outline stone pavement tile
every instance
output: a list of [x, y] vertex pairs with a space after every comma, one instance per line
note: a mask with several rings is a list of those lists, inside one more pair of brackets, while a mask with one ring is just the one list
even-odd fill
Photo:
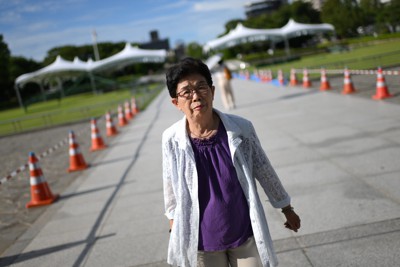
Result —
[[73, 266], [76, 260], [76, 256], [84, 249], [84, 244], [69, 244], [65, 245], [61, 245], [60, 247], [49, 248], [41, 250], [35, 251], [26, 252], [21, 253], [14, 263], [8, 266], [13, 267], [43, 267], [66, 266]]
[[331, 127], [332, 123], [329, 121], [319, 116], [314, 116], [308, 113], [298, 114], [289, 118], [281, 118], [272, 120], [271, 118], [265, 119], [266, 123], [271, 123], [275, 127], [286, 133], [290, 134], [294, 133], [299, 134], [316, 131], [327, 128], [327, 127]]
[[277, 254], [279, 265], [279, 267], [309, 267], [313, 266], [309, 261], [302, 251], [299, 249], [297, 250], [288, 251], [280, 252], [278, 250]]
[[[87, 240], [92, 228], [90, 227], [87, 228], [83, 227], [81, 228], [68, 231], [62, 231], [61, 229], [57, 235], [46, 235], [40, 234], [33, 239], [25, 249], [22, 254], [30, 253], [36, 251], [60, 251], [64, 248], [66, 249], [72, 247], [81, 245], [86, 244]], [[100, 236], [97, 238], [110, 238], [112, 234]]]
[[368, 153], [373, 153], [377, 150], [384, 148], [389, 148], [393, 146], [391, 142], [380, 138], [368, 137], [363, 136], [363, 134], [354, 134], [356, 135], [338, 138], [315, 144], [312, 145], [311, 148], [330, 158], [337, 157], [356, 157]]
[[399, 235], [400, 225], [400, 219], [393, 219], [384, 221], [362, 224], [352, 227], [343, 228], [330, 231], [319, 232], [292, 238], [283, 239], [274, 241], [275, 246], [281, 265], [286, 266], [372, 266], [396, 266], [400, 251], [397, 249], [400, 243]]
[[323, 267], [328, 266], [363, 266], [367, 267], [384, 266], [390, 267], [398, 265], [398, 260], [400, 257], [399, 243], [400, 237], [400, 231], [397, 232], [371, 236], [352, 240], [322, 245], [306, 249], [306, 252], [313, 265], [311, 266], [319, 266]]
[[293, 148], [293, 147], [297, 147], [301, 145], [301, 143], [293, 137], [282, 133], [278, 136], [273, 138], [269, 137], [264, 131], [260, 130], [259, 131], [260, 127], [256, 127], [259, 129], [256, 129], [260, 141], [263, 145], [263, 148], [266, 152], [268, 156], [272, 151], [282, 151]]
[[284, 253], [297, 250], [301, 250], [301, 246], [296, 238], [297, 237], [292, 236], [287, 238], [274, 240], [274, 248], [277, 254]]
[[53, 236], [53, 238], [57, 236], [62, 232], [64, 233], [73, 232], [78, 230], [91, 229], [96, 222], [98, 218], [98, 213], [93, 212], [85, 215], [64, 217], [64, 218], [53, 218], [44, 225], [39, 234], [35, 238], [39, 237], [48, 236]]
[[350, 126], [333, 124], [328, 127], [322, 128], [321, 129], [304, 133], [296, 134], [296, 138], [300, 140], [304, 145], [308, 145], [313, 148], [326, 147], [333, 146], [341, 142], [354, 139], [358, 137], [366, 136], [366, 134], [362, 131]]
[[291, 192], [295, 208], [302, 220], [302, 227], [298, 235], [312, 234], [311, 233], [327, 231], [362, 224], [366, 222], [374, 222], [393, 218], [400, 217], [400, 209], [398, 209], [398, 203], [394, 202], [367, 185], [363, 182], [355, 179], [352, 179], [346, 182], [341, 182], [329, 185], [306, 185]]
[[381, 137], [397, 143], [398, 144], [400, 144], [400, 128], [397, 126], [388, 131], [381, 134], [380, 135]]
[[391, 146], [387, 145], [387, 146], [378, 147], [369, 151], [365, 152], [354, 153], [351, 155], [345, 155], [335, 156], [331, 159], [335, 162], [340, 166], [355, 175], [359, 177], [374, 175], [379, 175], [388, 172], [396, 172], [400, 173], [400, 151], [399, 146]]
[[[63, 205], [54, 215], [53, 219], [61, 219], [67, 217], [78, 217], [93, 213], [97, 214], [103, 209], [105, 204], [104, 197], [105, 193], [107, 195], [111, 194], [111, 191], [105, 191], [105, 189], [110, 190], [110, 188], [116, 187], [112, 185], [113, 186], [102, 188], [103, 187], [93, 189], [88, 191], [79, 191], [73, 194], [68, 195], [68, 201], [64, 201]], [[98, 193], [97, 197], [89, 199], [94, 193]]]
[[334, 184], [345, 182], [351, 180], [351, 176], [346, 172], [337, 167], [336, 165], [329, 161], [320, 159], [299, 164], [281, 167], [276, 168], [276, 171], [280, 178], [286, 189], [290, 193], [299, 193], [306, 194], [310, 192], [310, 188], [318, 186], [323, 186], [328, 187]]
[[95, 246], [91, 250], [85, 263], [85, 266], [89, 267], [108, 266], [151, 266], [152, 261], [158, 264], [166, 259], [168, 241], [169, 237], [168, 233], [156, 233], [154, 234], [147, 234], [132, 236], [128, 235], [124, 236], [116, 236], [113, 238], [106, 240], [105, 239], [97, 241]]
[[399, 232], [400, 228], [400, 221], [399, 217], [394, 219], [382, 220], [370, 223], [368, 222], [348, 227], [340, 228], [329, 231], [322, 232], [318, 232], [310, 234], [297, 237], [297, 242], [299, 246], [305, 248], [312, 247], [316, 247], [322, 245], [332, 244], [345, 241], [366, 238], [373, 236], [384, 235], [392, 233]]
[[269, 151], [267, 156], [270, 158], [272, 165], [276, 168], [280, 168], [283, 166], [285, 166], [297, 164], [304, 163], [317, 160], [322, 157], [312, 149], [306, 146], [301, 145], [299, 146], [293, 147], [276, 150]]
[[[372, 120], [365, 124], [359, 125], [357, 125], [357, 128], [362, 130], [368, 133], [375, 134], [373, 135], [379, 136], [387, 132], [400, 129], [400, 118], [390, 118], [384, 117], [386, 118], [380, 118], [373, 120]], [[399, 111], [400, 113], [400, 108]]]
[[149, 218], [136, 216], [126, 217], [122, 219], [118, 220], [113, 220], [107, 221], [104, 225], [101, 230], [101, 235], [106, 236], [111, 235], [115, 235], [116, 237], [133, 236], [139, 236], [149, 234], [163, 233], [168, 235], [169, 225], [163, 214], [158, 214]]
[[148, 177], [144, 176], [145, 177], [132, 178], [132, 180], [129, 180], [122, 185], [118, 194], [118, 198], [129, 197], [134, 197], [134, 204], [140, 203], [139, 204], [143, 202], [148, 200], [153, 201], [160, 201], [160, 199], [163, 204], [163, 193], [162, 180], [156, 181], [151, 180], [144, 182], [140, 182], [136, 179], [145, 179]]
[[[133, 221], [139, 218], [151, 218], [160, 215], [164, 213], [163, 202], [149, 202], [143, 203], [136, 205], [133, 203], [130, 205], [125, 201], [123, 205], [118, 206], [118, 203], [113, 206], [112, 210], [108, 213], [109, 218], [107, 219], [106, 223], [115, 223], [119, 222], [124, 223], [127, 221]], [[167, 220], [158, 223], [163, 223], [167, 224]], [[129, 200], [129, 198], [124, 198], [124, 200]]]
[[399, 191], [400, 185], [400, 172], [393, 172], [391, 173], [386, 173], [384, 174], [371, 176], [362, 178], [366, 183], [375, 188], [389, 199], [393, 199], [395, 201], [400, 202], [400, 189]]

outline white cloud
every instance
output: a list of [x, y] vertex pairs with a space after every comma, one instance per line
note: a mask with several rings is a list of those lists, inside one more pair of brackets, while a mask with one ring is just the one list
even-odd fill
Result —
[[5, 12], [0, 13], [0, 23], [9, 24], [11, 24], [21, 20], [21, 14], [15, 11], [7, 11]]
[[[222, 0], [190, 1], [186, 0], [166, 1], [150, 1], [150, 8], [142, 9], [138, 15], [134, 3], [127, 7], [111, 4], [106, 8], [95, 8], [91, 11], [75, 12], [89, 0], [67, 0], [63, 1], [47, 0], [39, 1], [37, 5], [29, 4], [34, 1], [22, 0], [0, 0], [0, 23], [8, 21], [13, 23], [11, 28], [0, 25], [6, 41], [13, 55], [21, 55], [40, 61], [44, 59], [48, 50], [56, 46], [92, 44], [91, 32], [94, 28], [98, 35], [97, 42], [119, 42], [123, 41], [136, 42], [146, 42], [150, 40], [149, 31], [158, 30], [161, 38], [169, 38], [171, 47], [179, 41], [187, 43], [192, 42], [203, 44], [224, 32], [224, 24], [231, 19], [243, 18], [245, 0]], [[23, 21], [28, 13], [40, 18], [27, 23]], [[56, 21], [53, 15], [58, 13], [69, 20]], [[1, 12], [5, 15], [7, 10], [8, 16], [1, 16]], [[57, 28], [65, 25], [69, 28]], [[2, 8], [5, 4], [10, 7]], [[118, 16], [122, 13], [126, 16]], [[51, 16], [46, 15], [51, 12]], [[112, 17], [116, 14], [117, 18]]]
[[244, 1], [236, 0], [237, 1], [221, 0], [219, 1], [205, 1], [197, 3], [194, 4], [193, 7], [195, 11], [203, 12], [214, 11], [219, 11], [242, 8], [244, 7]]

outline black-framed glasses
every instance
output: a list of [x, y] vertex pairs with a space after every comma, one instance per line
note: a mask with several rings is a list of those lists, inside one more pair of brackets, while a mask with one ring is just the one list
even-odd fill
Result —
[[188, 99], [192, 97], [195, 92], [198, 94], [203, 95], [207, 94], [209, 92], [210, 88], [207, 84], [202, 84], [194, 88], [186, 88], [177, 93], [178, 98], [179, 97]]

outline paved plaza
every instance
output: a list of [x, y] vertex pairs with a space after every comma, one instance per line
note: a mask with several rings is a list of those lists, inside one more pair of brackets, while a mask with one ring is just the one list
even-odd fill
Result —
[[[300, 87], [279, 87], [270, 84], [234, 79], [233, 84], [237, 107], [232, 113], [245, 117], [252, 121], [257, 131], [261, 142], [284, 185], [292, 198], [292, 204], [302, 220], [302, 227], [297, 234], [283, 227], [284, 217], [280, 210], [272, 209], [264, 193], [260, 190], [279, 261], [282, 267], [331, 266], [397, 266], [400, 255], [400, 105], [348, 95], [304, 89]], [[161, 158], [161, 135], [164, 129], [181, 118], [182, 114], [172, 106], [166, 90], [127, 126], [121, 129], [121, 134], [109, 143], [109, 147], [94, 159], [92, 168], [82, 172], [61, 195], [60, 200], [48, 207], [20, 238], [0, 256], [0, 266], [97, 266], [167, 266], [166, 261], [168, 241], [168, 221], [164, 215]], [[217, 87], [214, 107], [223, 110], [219, 92]]]

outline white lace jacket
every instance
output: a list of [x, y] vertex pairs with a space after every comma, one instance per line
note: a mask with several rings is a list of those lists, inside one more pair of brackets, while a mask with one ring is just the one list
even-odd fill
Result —
[[[198, 177], [194, 155], [186, 129], [186, 116], [164, 131], [162, 138], [163, 172], [164, 195], [166, 216], [174, 221], [170, 237], [168, 252], [168, 264], [184, 267], [197, 265], [199, 215], [198, 192]], [[262, 148], [253, 126], [251, 122], [238, 116], [225, 114], [215, 110], [219, 116], [227, 131], [229, 146], [235, 168], [237, 172], [239, 181], [249, 204], [249, 210], [254, 236], [263, 266], [277, 266], [277, 261], [263, 208], [257, 192], [255, 179], [257, 179], [268, 197], [273, 207], [280, 208], [290, 205], [290, 199]]]

